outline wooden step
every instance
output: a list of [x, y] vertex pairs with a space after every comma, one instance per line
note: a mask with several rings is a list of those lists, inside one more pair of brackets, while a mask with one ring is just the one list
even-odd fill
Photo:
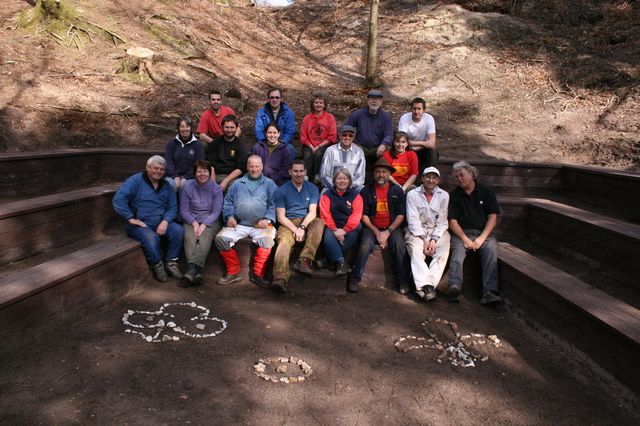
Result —
[[559, 256], [569, 256], [575, 259], [585, 261], [593, 267], [603, 270], [621, 282], [640, 292], [640, 264], [637, 260], [640, 253], [640, 226], [567, 205], [544, 199], [530, 199], [528, 203], [528, 234], [529, 240], [548, 249]]
[[78, 239], [90, 238], [101, 233], [106, 223], [117, 216], [112, 206], [112, 199], [119, 184], [110, 184], [6, 203], [0, 207], [0, 265], [34, 255], [43, 251], [67, 244]]
[[150, 272], [139, 243], [125, 236], [118, 236], [109, 238], [86, 248], [27, 269], [0, 279], [0, 323], [8, 338], [18, 338], [15, 332], [39, 323], [45, 323], [51, 319], [58, 319], [78, 309], [85, 309], [106, 303], [124, 294], [139, 280], [148, 278]]
[[584, 352], [635, 392], [640, 391], [640, 369], [637, 365], [640, 355], [640, 311], [620, 301], [535, 257], [507, 243], [500, 243], [499, 266], [501, 283], [505, 295], [510, 303], [522, 310], [535, 322], [543, 325]]

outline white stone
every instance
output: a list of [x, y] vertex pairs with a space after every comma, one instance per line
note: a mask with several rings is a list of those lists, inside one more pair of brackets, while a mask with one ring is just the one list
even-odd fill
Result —
[[206, 326], [205, 324], [199, 323], [195, 325], [196, 328], [200, 330], [204, 330]]
[[167, 323], [167, 325], [169, 328], [173, 328], [177, 326], [176, 325], [174, 322], [171, 321]]

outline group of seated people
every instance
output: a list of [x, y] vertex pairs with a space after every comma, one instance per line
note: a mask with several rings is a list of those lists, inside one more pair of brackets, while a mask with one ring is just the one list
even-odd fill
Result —
[[[327, 189], [331, 187], [333, 171], [340, 167], [349, 168], [356, 188], [362, 188], [365, 178], [371, 174], [371, 166], [382, 156], [396, 169], [390, 180], [403, 187], [405, 192], [413, 187], [418, 177], [420, 167], [435, 166], [437, 159], [435, 124], [433, 117], [425, 112], [426, 102], [422, 97], [411, 100], [411, 111], [400, 117], [397, 131], [394, 136], [391, 116], [382, 107], [383, 94], [373, 89], [367, 96], [367, 107], [355, 110], [348, 118], [338, 132], [334, 116], [327, 111], [328, 101], [324, 95], [317, 93], [313, 95], [310, 104], [311, 112], [304, 116], [300, 129], [301, 154], [307, 173], [307, 179]], [[255, 144], [249, 153], [241, 140], [242, 131], [233, 109], [223, 105], [220, 91], [212, 91], [209, 95], [209, 107], [202, 115], [194, 135], [191, 118], [187, 116], [179, 117], [177, 128], [179, 134], [166, 145], [167, 174], [179, 189], [185, 179], [193, 179], [193, 166], [196, 160], [205, 159], [212, 163], [215, 173], [214, 178], [225, 192], [230, 184], [244, 174], [248, 153], [260, 156], [263, 162], [264, 174], [280, 186], [290, 178], [288, 170], [297, 153], [292, 143], [296, 133], [295, 114], [282, 99], [282, 90], [274, 87], [267, 92], [267, 101], [255, 116]]]
[[[411, 111], [401, 116], [397, 131], [393, 133], [391, 116], [381, 108], [383, 95], [374, 89], [367, 94], [367, 107], [355, 110], [337, 132], [335, 117], [326, 111], [327, 101], [322, 94], [314, 94], [310, 102], [311, 112], [303, 118], [300, 133], [302, 146], [301, 159], [297, 159], [292, 142], [296, 133], [294, 112], [282, 100], [282, 90], [273, 87], [267, 91], [267, 101], [255, 116], [256, 143], [249, 155], [240, 137], [242, 130], [233, 110], [223, 105], [221, 92], [213, 90], [209, 95], [209, 107], [200, 118], [195, 137], [191, 118], [179, 117], [176, 137], [167, 144], [164, 157], [155, 155], [148, 160], [146, 170], [127, 179], [115, 195], [113, 203], [117, 212], [128, 221], [127, 233], [141, 243], [156, 280], [167, 281], [169, 275], [180, 279], [179, 286], [202, 285], [204, 263], [214, 242], [227, 271], [217, 282], [224, 286], [241, 281], [240, 260], [234, 246], [241, 238], [250, 237], [256, 247], [251, 260], [250, 281], [262, 287], [269, 287], [280, 293], [287, 293], [292, 248], [297, 242], [304, 245], [294, 268], [304, 274], [313, 273], [317, 252], [321, 249], [338, 277], [346, 276], [347, 291], [357, 292], [369, 257], [375, 245], [392, 253], [398, 292], [407, 295], [413, 282], [417, 296], [427, 301], [434, 299], [451, 250], [448, 297], [457, 302], [462, 284], [462, 265], [468, 250], [479, 252], [483, 268], [483, 303], [499, 302], [497, 267], [497, 243], [491, 236], [500, 210], [494, 193], [486, 186], [476, 181], [477, 170], [466, 163], [456, 163], [453, 173], [459, 186], [450, 194], [438, 187], [440, 172], [435, 167], [437, 158], [434, 118], [425, 112], [426, 102], [421, 97], [411, 100]], [[276, 248], [272, 280], [267, 279], [267, 266], [274, 244]], [[183, 246], [188, 266], [186, 273], [181, 273], [177, 262]], [[160, 245], [164, 236], [168, 241], [163, 257]]]
[[[357, 292], [368, 259], [375, 245], [392, 252], [398, 291], [407, 295], [413, 282], [417, 296], [426, 301], [434, 299], [450, 253], [448, 297], [452, 301], [458, 301], [463, 279], [461, 267], [469, 250], [479, 252], [483, 270], [483, 292], [480, 303], [488, 304], [500, 302], [497, 267], [497, 243], [491, 235], [500, 211], [495, 194], [485, 185], [476, 180], [478, 170], [464, 162], [455, 163], [453, 171], [458, 187], [449, 194], [438, 187], [440, 172], [433, 166], [426, 167], [421, 174], [421, 185], [407, 192], [390, 178], [396, 170], [383, 156], [373, 164], [373, 182], [365, 186], [356, 184], [351, 170], [338, 164], [332, 172], [330, 187], [320, 195], [319, 187], [308, 181], [305, 160], [292, 160], [287, 171], [288, 177], [280, 187], [266, 175], [262, 158], [255, 153], [247, 158], [246, 174], [237, 178], [225, 191], [213, 178], [214, 170], [209, 160], [196, 160], [193, 169], [193, 179], [184, 179], [178, 192], [172, 178], [164, 178], [169, 163], [159, 154], [148, 159], [146, 170], [129, 177], [114, 195], [113, 207], [127, 222], [126, 233], [140, 242], [156, 279], [165, 282], [169, 276], [180, 279], [179, 285], [185, 287], [203, 284], [203, 266], [213, 243], [224, 262], [226, 273], [216, 281], [221, 285], [229, 285], [241, 281], [240, 260], [234, 246], [241, 238], [249, 237], [256, 246], [250, 261], [250, 281], [261, 287], [268, 287], [279, 293], [287, 293], [292, 249], [297, 242], [304, 246], [293, 268], [304, 274], [312, 274], [318, 250], [322, 250], [335, 269], [335, 277], [347, 277], [347, 291]], [[183, 244], [188, 267], [186, 273], [181, 273], [178, 262]], [[268, 279], [267, 264], [276, 244], [272, 280]], [[167, 240], [164, 255], [161, 244], [163, 239]]]

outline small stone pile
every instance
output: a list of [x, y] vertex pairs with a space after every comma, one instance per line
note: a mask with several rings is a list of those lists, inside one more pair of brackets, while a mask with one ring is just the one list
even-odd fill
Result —
[[[469, 348], [471, 346], [476, 347], [486, 344], [490, 344], [496, 347], [500, 347], [503, 345], [496, 335], [487, 335], [475, 333], [462, 335], [459, 331], [459, 327], [457, 323], [436, 317], [428, 319], [421, 324], [429, 337], [419, 337], [410, 335], [401, 337], [397, 339], [394, 345], [397, 350], [401, 352], [407, 352], [411, 350], [426, 349], [434, 349], [441, 352], [435, 359], [438, 363], [442, 363], [445, 359], [455, 366], [468, 367], [475, 367], [478, 361], [484, 362], [489, 359], [488, 355], [476, 353]], [[447, 341], [438, 337], [436, 333], [429, 331], [429, 326], [433, 324], [441, 324], [449, 327], [455, 339]], [[407, 346], [410, 341], [416, 342], [415, 344]]]
[[[264, 359], [259, 359], [254, 366], [254, 373], [265, 380], [275, 383], [283, 383], [287, 384], [300, 382], [304, 382], [308, 376], [314, 372], [310, 365], [301, 359], [293, 356], [288, 357], [272, 357]], [[267, 374], [267, 366], [279, 364], [275, 368], [275, 373]], [[290, 374], [285, 376], [279, 376], [279, 374], [286, 374]]]
[[[174, 333], [193, 338], [206, 338], [215, 336], [221, 333], [227, 328], [228, 323], [224, 320], [214, 317], [209, 317], [210, 313], [209, 309], [194, 302], [175, 302], [163, 304], [158, 311], [139, 311], [129, 310], [122, 316], [122, 322], [126, 326], [125, 333], [136, 334], [140, 335], [145, 341], [154, 343], [180, 340], [180, 336], [169, 334]], [[207, 329], [207, 322], [216, 322], [221, 327], [210, 332], [196, 333], [191, 333], [186, 330], [187, 326], [184, 325], [180, 326], [173, 321], [176, 320], [174, 315], [164, 311], [168, 308], [174, 306], [179, 306], [191, 308], [201, 311], [196, 315], [188, 320], [195, 323], [195, 329], [203, 331]], [[130, 320], [133, 315], [147, 315], [145, 318], [146, 324], [138, 324]], [[165, 318], [170, 320], [165, 322]], [[150, 334], [147, 330], [151, 330]]]

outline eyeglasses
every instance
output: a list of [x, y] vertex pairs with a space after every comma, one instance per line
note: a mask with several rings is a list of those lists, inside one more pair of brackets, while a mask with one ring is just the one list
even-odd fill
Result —
[[345, 133], [340, 135], [342, 136], [340, 137], [345, 138], [353, 138], [356, 136], [350, 133]]
[[270, 96], [269, 99], [273, 99], [276, 100], [282, 98], [279, 96]]

